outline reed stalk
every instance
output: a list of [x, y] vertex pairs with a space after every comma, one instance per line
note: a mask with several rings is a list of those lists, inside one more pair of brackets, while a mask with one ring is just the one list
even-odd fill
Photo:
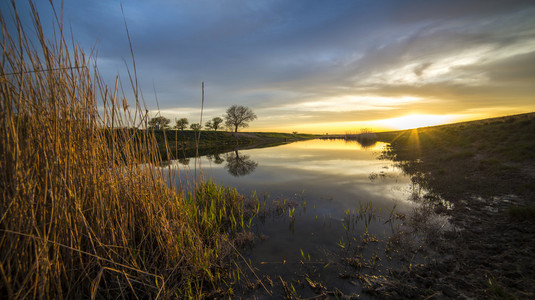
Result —
[[232, 190], [205, 183], [195, 197], [176, 192], [165, 179], [157, 144], [153, 133], [146, 129], [147, 111], [138, 99], [137, 74], [130, 78], [135, 96], [135, 108], [131, 110], [124, 96], [119, 101], [120, 79], [111, 87], [107, 86], [99, 74], [94, 57], [86, 55], [77, 44], [66, 40], [61, 19], [56, 16], [57, 23], [52, 40], [44, 34], [36, 9], [30, 1], [34, 22], [32, 29], [24, 28], [13, 1], [12, 19], [0, 13], [2, 59], [0, 63], [0, 269], [0, 294], [12, 299], [25, 298], [136, 298], [201, 297], [226, 281], [232, 252], [228, 245], [234, 232], [244, 229], [237, 220], [245, 218], [243, 197]]

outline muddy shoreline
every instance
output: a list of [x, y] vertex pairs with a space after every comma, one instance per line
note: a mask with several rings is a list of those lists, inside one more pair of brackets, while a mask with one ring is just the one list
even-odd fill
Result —
[[535, 240], [535, 222], [531, 220], [514, 220], [508, 214], [509, 205], [521, 205], [523, 201], [516, 197], [506, 197], [490, 205], [480, 200], [471, 199], [468, 204], [446, 213], [450, 218], [450, 223], [455, 226], [455, 230], [444, 231], [425, 244], [429, 251], [435, 251], [439, 259], [414, 266], [408, 271], [393, 271], [387, 279], [367, 284], [362, 288], [366, 293], [381, 298], [431, 299], [496, 298], [525, 299], [534, 297], [535, 285], [535, 249], [533, 241]]

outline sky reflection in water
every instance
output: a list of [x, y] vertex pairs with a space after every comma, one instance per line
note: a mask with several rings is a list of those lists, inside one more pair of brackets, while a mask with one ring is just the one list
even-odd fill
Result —
[[[307, 201], [314, 199], [318, 200], [317, 205], [325, 206], [325, 212], [337, 215], [349, 208], [353, 208], [362, 201], [371, 201], [378, 207], [383, 206], [391, 208], [395, 201], [400, 209], [412, 207], [411, 203], [406, 201], [410, 194], [410, 180], [397, 168], [392, 166], [392, 161], [378, 160], [377, 158], [386, 144], [378, 143], [364, 150], [357, 142], [348, 142], [341, 140], [310, 140], [283, 145], [278, 147], [236, 151], [218, 155], [222, 160], [220, 164], [214, 163], [215, 157], [202, 157], [200, 162], [204, 178], [226, 186], [235, 186], [243, 195], [250, 195], [253, 190], [260, 194], [266, 193], [273, 197], [287, 197], [304, 192]], [[228, 158], [237, 155], [255, 166], [250, 173], [237, 176], [229, 174]], [[193, 175], [194, 158], [192, 158], [185, 173], [182, 169], [183, 178]], [[322, 199], [331, 199], [326, 206]], [[373, 174], [378, 176], [373, 180], [369, 177]]]
[[[300, 251], [310, 254], [312, 259], [327, 264], [340, 248], [337, 244], [342, 240], [350, 240], [348, 233], [342, 226], [346, 210], [350, 209], [354, 212], [356, 208], [371, 201], [374, 207], [384, 216], [396, 205], [396, 212], [407, 212], [416, 205], [409, 200], [412, 190], [411, 180], [389, 161], [376, 159], [387, 144], [379, 143], [365, 149], [355, 142], [347, 142], [343, 140], [309, 140], [276, 147], [236, 151], [209, 157], [202, 157], [200, 161], [204, 178], [225, 186], [235, 186], [241, 194], [248, 195], [255, 191], [261, 200], [265, 194], [268, 201], [277, 201], [292, 200], [301, 205], [295, 209], [295, 221], [291, 222], [286, 208], [282, 216], [273, 216], [257, 222], [256, 231], [267, 238], [256, 243], [248, 255], [252, 262], [262, 274], [267, 274], [273, 277], [295, 275], [297, 263], [302, 259]], [[366, 224], [354, 224], [353, 234], [362, 234], [366, 229], [372, 234], [376, 234], [379, 239], [390, 234], [392, 229], [383, 220]], [[345, 285], [348, 292], [355, 288], [345, 283], [338, 282], [338, 269], [320, 268], [317, 273], [327, 285], [331, 280], [339, 288]], [[251, 167], [250, 173], [244, 172], [233, 175], [229, 173], [237, 156]], [[182, 176], [192, 176], [193, 172], [194, 159], [190, 159], [190, 171], [181, 170]], [[381, 247], [379, 243], [369, 247], [368, 251], [374, 251], [373, 247]]]

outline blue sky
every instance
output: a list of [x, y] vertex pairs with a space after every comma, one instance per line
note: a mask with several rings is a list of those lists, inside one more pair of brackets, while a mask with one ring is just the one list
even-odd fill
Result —
[[[275, 1], [136, 0], [121, 2], [133, 46], [139, 80], [148, 109], [156, 113], [155, 92], [161, 114], [169, 118], [186, 117], [192, 122], [200, 118], [201, 82], [205, 82], [205, 119], [223, 115], [226, 108], [233, 104], [250, 106], [258, 116], [249, 129], [262, 131], [337, 132], [357, 131], [361, 128], [393, 129], [535, 111], [535, 1], [432, 1], [315, 1], [309, 0]], [[131, 68], [130, 52], [120, 1], [102, 0], [86, 1], [64, 0], [64, 23], [72, 28], [74, 38], [87, 52], [96, 51], [99, 69], [108, 84], [113, 85], [115, 77], [119, 73], [125, 86], [128, 82], [125, 59]], [[50, 30], [53, 17], [48, 1], [38, 1], [37, 7], [46, 30]], [[22, 12], [29, 10], [23, 1], [16, 1]], [[1, 5], [2, 13], [8, 12], [8, 6], [5, 0]], [[62, 1], [52, 1], [59, 12]]]

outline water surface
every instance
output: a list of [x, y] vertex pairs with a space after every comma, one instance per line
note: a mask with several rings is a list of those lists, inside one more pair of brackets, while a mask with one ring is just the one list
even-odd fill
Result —
[[[281, 210], [264, 218], [257, 218], [254, 229], [257, 236], [254, 247], [244, 253], [257, 273], [264, 279], [268, 276], [274, 281], [300, 282], [308, 278], [320, 282], [327, 287], [334, 287], [349, 295], [360, 288], [355, 281], [342, 279], [340, 275], [345, 272], [356, 272], [343, 265], [340, 258], [345, 256], [382, 257], [381, 261], [376, 260], [379, 271], [387, 269], [389, 262], [384, 259], [384, 248], [386, 237], [391, 234], [395, 222], [385, 222], [393, 208], [400, 213], [408, 212], [416, 205], [408, 200], [413, 192], [411, 181], [390, 161], [377, 159], [387, 144], [380, 143], [364, 148], [356, 142], [347, 142], [343, 140], [309, 140], [268, 148], [241, 150], [200, 158], [195, 171], [193, 158], [181, 165], [181, 178], [187, 178], [197, 174], [224, 186], [234, 186], [244, 195], [255, 194], [269, 204], [278, 203]], [[355, 219], [355, 213], [363, 210], [365, 206], [374, 210], [374, 214], [368, 213], [366, 218]], [[301, 296], [314, 296], [310, 289], [304, 284], [300, 292]], [[362, 235], [376, 238], [377, 242], [362, 244]], [[292, 218], [291, 207], [283, 205], [288, 202], [295, 204]]]

